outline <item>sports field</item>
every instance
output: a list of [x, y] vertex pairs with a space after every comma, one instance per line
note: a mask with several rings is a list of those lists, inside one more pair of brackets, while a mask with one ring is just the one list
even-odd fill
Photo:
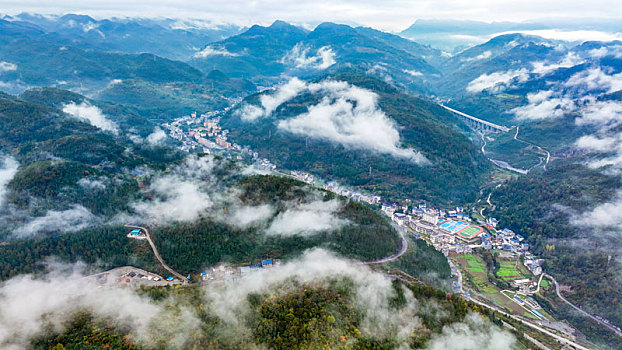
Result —
[[470, 225], [458, 232], [458, 235], [465, 238], [470, 239], [477, 236], [483, 232], [483, 229], [478, 226]]

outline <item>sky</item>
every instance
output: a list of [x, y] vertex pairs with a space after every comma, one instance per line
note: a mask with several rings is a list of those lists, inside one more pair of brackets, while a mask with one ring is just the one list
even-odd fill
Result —
[[22, 12], [32, 12], [46, 14], [79, 13], [86, 14], [99, 18], [118, 16], [123, 17], [156, 17], [209, 19], [218, 23], [234, 23], [239, 25], [268, 24], [278, 19], [294, 23], [311, 25], [326, 21], [370, 26], [379, 29], [396, 32], [405, 29], [417, 19], [459, 19], [485, 21], [519, 21], [560, 19], [567, 20], [587, 18], [606, 19], [622, 19], [622, 7], [619, 0], [419, 0], [257, 0], [251, 1], [231, 0], [70, 0], [0, 0], [0, 13], [15, 14]]

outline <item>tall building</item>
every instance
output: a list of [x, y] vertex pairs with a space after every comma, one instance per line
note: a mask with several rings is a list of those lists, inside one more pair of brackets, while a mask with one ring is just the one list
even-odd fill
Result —
[[439, 217], [438, 212], [439, 211], [433, 210], [427, 210], [423, 212], [422, 220], [425, 222], [432, 223], [430, 224], [436, 225], [438, 222]]

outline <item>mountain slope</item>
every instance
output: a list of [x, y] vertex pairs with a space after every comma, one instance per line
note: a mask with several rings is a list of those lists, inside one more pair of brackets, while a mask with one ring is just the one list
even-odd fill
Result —
[[[230, 112], [222, 121], [222, 125], [230, 130], [229, 136], [239, 144], [248, 145], [277, 164], [286, 168], [307, 171], [365, 189], [369, 189], [390, 199], [405, 198], [423, 198], [439, 203], [447, 204], [453, 201], [465, 201], [474, 199], [483, 176], [489, 169], [489, 164], [466, 134], [465, 126], [439, 106], [417, 98], [403, 94], [384, 82], [356, 73], [346, 73], [327, 77], [318, 83], [331, 85], [330, 81], [348, 81], [351, 85], [351, 92], [359, 88], [367, 89], [360, 94], [367, 96], [377, 95], [379, 112], [385, 114], [398, 130], [401, 148], [392, 151], [396, 156], [376, 151], [372, 148], [363, 148], [357, 143], [350, 144], [343, 141], [361, 131], [355, 123], [366, 123], [367, 114], [350, 111], [330, 112], [331, 108], [340, 108], [340, 99], [363, 103], [354, 96], [341, 96], [331, 105], [325, 106], [328, 96], [321, 92], [317, 93], [302, 92], [276, 106], [273, 114], [250, 121], [244, 119], [242, 110]], [[333, 113], [335, 128], [341, 128], [340, 123], [344, 123], [340, 136], [328, 140], [323, 134], [329, 129], [315, 133], [313, 128], [306, 130], [307, 134], [288, 131], [283, 127], [300, 117], [308, 118], [306, 112], [326, 107], [326, 113]], [[423, 156], [431, 163], [421, 164], [399, 157], [403, 150], [411, 148]], [[260, 96], [248, 98], [242, 105], [256, 103]], [[369, 142], [381, 142], [382, 132], [377, 133]], [[329, 123], [318, 119], [313, 125]], [[354, 124], [350, 125], [349, 117], [355, 118]]]
[[23, 13], [12, 17], [4, 17], [14, 23], [29, 25], [46, 33], [53, 33], [70, 41], [72, 45], [84, 49], [91, 49], [102, 51], [139, 54], [144, 53], [149, 53], [175, 60], [187, 60], [195, 53], [198, 48], [206, 42], [220, 40], [231, 35], [238, 34], [241, 28], [234, 25], [216, 25], [208, 21], [137, 18], [114, 18], [98, 20], [86, 15], [67, 14], [62, 16], [42, 16]]
[[245, 32], [218, 42], [210, 43], [189, 62], [204, 71], [218, 69], [231, 76], [248, 78], [256, 82], [273, 82], [282, 79], [281, 75], [312, 76], [322, 75], [324, 70], [335, 71], [345, 67], [359, 67], [380, 78], [408, 86], [414, 89], [422, 89], [421, 82], [441, 73], [427, 62], [427, 57], [436, 62], [441, 53], [437, 50], [423, 46], [394, 35], [367, 28], [358, 28], [332, 23], [322, 23], [310, 32], [278, 20], [269, 27], [254, 26]]

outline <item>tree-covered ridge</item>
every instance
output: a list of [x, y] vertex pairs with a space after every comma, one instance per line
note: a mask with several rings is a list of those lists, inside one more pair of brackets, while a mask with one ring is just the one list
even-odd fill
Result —
[[[390, 255], [399, 250], [401, 242], [399, 235], [384, 215], [362, 204], [340, 197], [343, 206], [335, 213], [338, 218], [348, 220], [348, 224], [334, 229], [318, 232], [312, 235], [275, 236], [266, 234], [264, 225], [241, 228], [213, 220], [201, 220], [191, 223], [183, 223], [154, 228], [153, 232], [154, 240], [159, 244], [161, 255], [175, 267], [182, 271], [198, 271], [206, 266], [225, 261], [230, 263], [255, 262], [265, 257], [294, 258], [307, 249], [315, 247], [323, 247], [348, 257], [364, 260], [371, 260]], [[248, 205], [272, 204], [277, 209], [268, 220], [272, 220], [294, 203], [306, 203], [317, 200], [328, 201], [336, 198], [334, 194], [327, 192], [320, 192], [297, 180], [274, 176], [257, 175], [242, 178], [237, 186], [242, 189], [240, 199]]]
[[[14, 158], [19, 167], [11, 180], [7, 183], [6, 206], [3, 210], [3, 226], [0, 230], [0, 236], [4, 239], [33, 216], [42, 217], [49, 210], [58, 212], [76, 207], [85, 208], [82, 213], [107, 220], [117, 213], [127, 210], [131, 201], [142, 197], [139, 188], [140, 179], [136, 178], [133, 169], [146, 168], [163, 170], [178, 163], [183, 157], [180, 152], [170, 147], [131, 141], [127, 135], [107, 132], [63, 112], [62, 107], [68, 103], [96, 103], [80, 95], [59, 89], [32, 89], [17, 97], [8, 95], [0, 96], [0, 156]], [[153, 123], [143, 120], [136, 127], [143, 128], [144, 136], [153, 131]], [[119, 107], [103, 104], [103, 108], [110, 112], [118, 111]]]
[[[174, 288], [160, 287], [143, 289], [142, 293], [152, 298], [156, 304], [174, 303], [167, 307], [168, 312], [174, 314], [181, 308], [187, 308], [197, 313], [200, 324], [198, 330], [183, 330], [183, 344], [171, 344], [164, 334], [169, 334], [170, 330], [162, 329], [162, 334], [153, 334], [147, 342], [121, 323], [96, 317], [87, 309], [77, 311], [60, 331], [52, 329], [32, 340], [30, 345], [35, 349], [89, 349], [104, 348], [137, 349], [181, 348], [192, 349], [238, 349], [242, 348], [293, 349], [393, 349], [402, 348], [425, 349], [430, 341], [440, 336], [443, 329], [457, 322], [468, 322], [467, 318], [482, 318], [485, 327], [501, 327], [499, 315], [433, 288], [422, 285], [405, 285], [397, 281], [392, 283], [393, 295], [388, 302], [388, 311], [398, 313], [413, 307], [406, 299], [415, 297], [419, 305], [429, 306], [416, 308], [413, 321], [419, 325], [408, 330], [408, 334], [397, 334], [406, 330], [398, 328], [384, 335], [371, 333], [365, 329], [365, 310], [356, 303], [356, 287], [353, 281], [346, 278], [335, 278], [331, 280], [302, 283], [291, 280], [260, 293], [250, 293], [245, 297], [249, 308], [237, 326], [226, 323], [211, 312], [210, 301], [204, 301], [203, 290], [199, 287]], [[155, 330], [176, 319], [160, 320], [153, 325]], [[519, 336], [519, 348], [530, 344]], [[503, 319], [509, 323], [519, 327], [513, 320]], [[427, 307], [432, 307], [439, 312], [431, 313]], [[482, 345], [486, 343], [487, 339], [479, 339]], [[178, 325], [170, 324], [173, 329]]]
[[[428, 199], [432, 202], [447, 204], [454, 201], [474, 200], [484, 175], [490, 168], [489, 164], [469, 138], [464, 125], [437, 105], [418, 98], [399, 93], [396, 89], [385, 83], [356, 73], [345, 73], [326, 79], [346, 81], [377, 93], [379, 97], [379, 107], [398, 125], [403, 148], [411, 147], [418, 151], [430, 161], [432, 165], [417, 165], [408, 160], [364, 150], [356, 150], [325, 140], [287, 132], [278, 128], [277, 122], [306, 112], [308, 107], [318, 103], [322, 97], [312, 93], [304, 93], [278, 107], [272, 117], [260, 118], [252, 122], [241, 120], [240, 113], [230, 112], [222, 121], [223, 126], [231, 131], [229, 136], [240, 144], [247, 145], [283, 168], [303, 170], [371, 191], [389, 199], [418, 198]], [[258, 96], [251, 96], [246, 103], [254, 104]]]
[[[305, 250], [314, 247], [323, 247], [349, 257], [364, 260], [371, 260], [390, 255], [399, 250], [401, 242], [399, 235], [384, 215], [363, 204], [339, 197], [343, 205], [335, 215], [350, 222], [345, 226], [307, 236], [277, 236], [265, 235], [265, 226], [238, 227], [228, 222], [228, 216], [220, 217], [207, 216], [196, 221], [171, 223], [155, 227], [150, 231], [162, 256], [172, 267], [184, 273], [197, 273], [206, 267], [225, 262], [235, 264], [256, 262], [261, 259], [271, 257], [287, 259], [296, 257]], [[120, 226], [108, 226], [104, 221], [101, 227], [95, 227], [64, 235], [44, 238], [18, 240], [0, 248], [3, 253], [0, 257], [0, 279], [6, 279], [18, 274], [43, 271], [45, 259], [54, 256], [66, 262], [84, 261], [102, 270], [126, 265], [136, 265], [148, 270], [163, 271], [155, 262], [147, 243], [126, 239], [126, 229]], [[285, 210], [292, 202], [304, 203], [319, 198], [326, 201], [336, 198], [333, 193], [321, 192], [301, 182], [283, 177], [258, 175], [243, 178], [231, 186], [241, 189], [240, 199], [254, 198], [248, 205], [271, 203], [278, 209], [271, 217], [275, 217]], [[84, 205], [98, 213], [108, 211], [111, 205], [116, 210], [129, 209], [123, 199], [137, 189], [130, 188], [124, 189], [118, 188], [113, 192], [105, 191], [89, 200], [84, 200]], [[45, 189], [53, 193], [55, 188]]]

